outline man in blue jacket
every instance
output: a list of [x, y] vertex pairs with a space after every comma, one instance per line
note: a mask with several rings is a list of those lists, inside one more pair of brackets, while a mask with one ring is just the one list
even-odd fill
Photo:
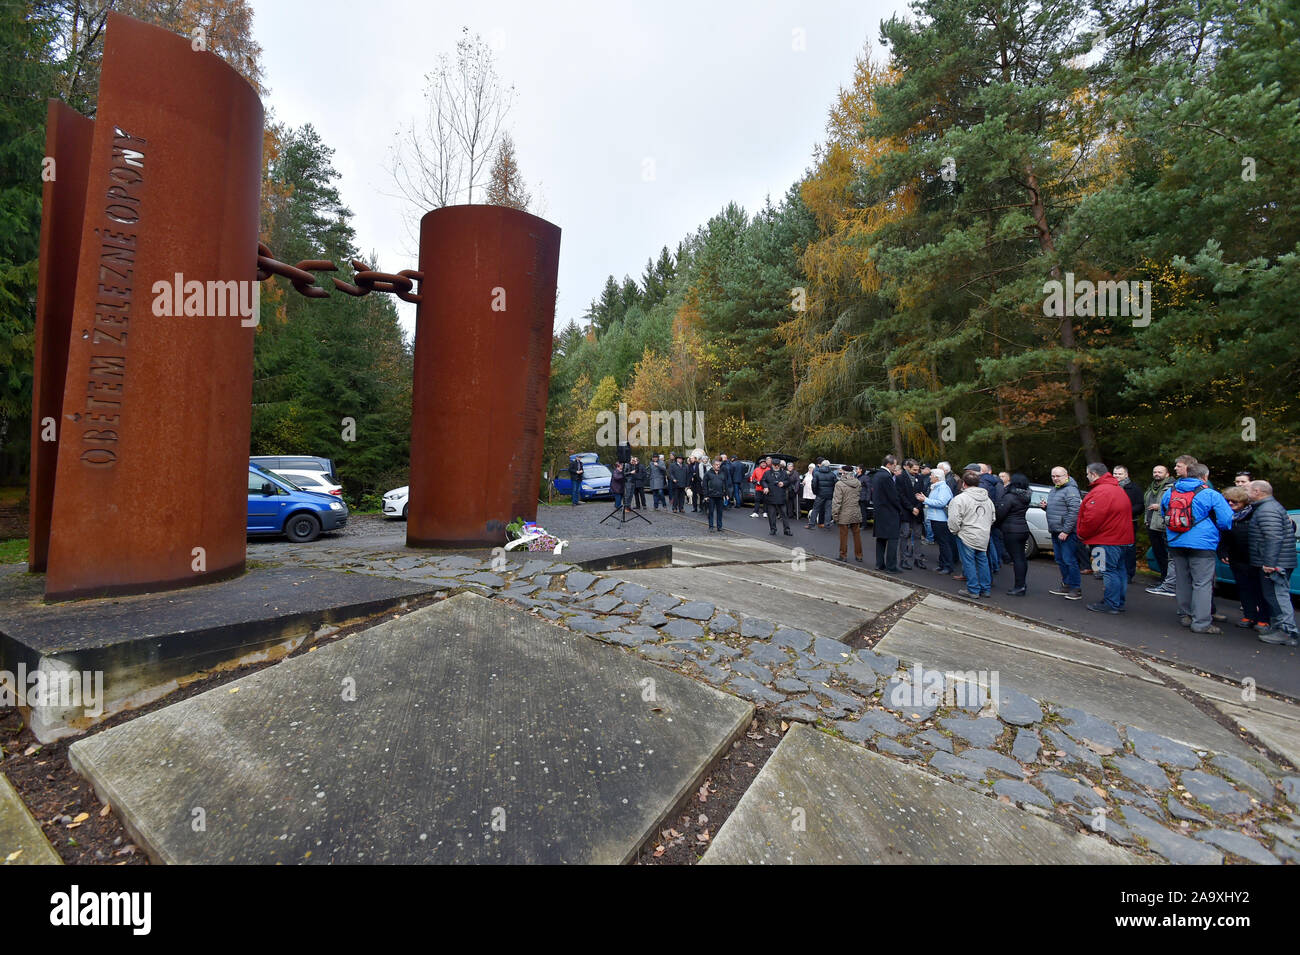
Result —
[[1166, 537], [1170, 558], [1174, 565], [1180, 623], [1197, 633], [1219, 634], [1223, 631], [1213, 623], [1212, 605], [1219, 533], [1232, 527], [1232, 510], [1224, 497], [1206, 483], [1209, 468], [1198, 463], [1186, 467], [1186, 476], [1180, 478], [1162, 495], [1161, 510], [1166, 526]]

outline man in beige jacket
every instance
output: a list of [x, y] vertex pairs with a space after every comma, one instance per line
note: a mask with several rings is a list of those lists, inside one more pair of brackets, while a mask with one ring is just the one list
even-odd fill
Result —
[[860, 529], [862, 518], [859, 497], [861, 485], [859, 481], [854, 475], [852, 466], [847, 464], [842, 466], [834, 488], [831, 508], [832, 518], [839, 528], [839, 560], [847, 562], [847, 538], [851, 529], [856, 562], [863, 562]]

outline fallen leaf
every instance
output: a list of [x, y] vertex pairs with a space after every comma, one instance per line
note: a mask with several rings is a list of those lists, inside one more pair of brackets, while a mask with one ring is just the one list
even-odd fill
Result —
[[31, 745], [24, 751], [23, 756], [30, 756], [36, 753], [40, 750], [40, 746], [36, 745]]
[[702, 826], [708, 823], [708, 819], [707, 815], [699, 814], [697, 824]]
[[1107, 797], [1107, 791], [1104, 787], [1098, 786], [1093, 786], [1092, 789], [1099, 795], [1103, 797]]
[[89, 812], [81, 812], [73, 819], [73, 823], [79, 824], [89, 819]]
[[112, 808], [110, 804], [105, 804], [101, 810], [99, 814], [102, 817], [106, 817], [110, 813]]
[[705, 830], [697, 834], [696, 839], [697, 843], [708, 843], [710, 839], [709, 831]]
[[240, 687], [232, 687], [227, 691], [231, 694], [233, 694], [239, 692]]
[[665, 852], [665, 848], [662, 844], [656, 847], [653, 853], [653, 857], [658, 858], [663, 856]]
[[745, 765], [749, 768], [755, 768], [755, 764], [751, 762], [746, 762]]
[[701, 802], [707, 802], [708, 794], [708, 786], [707, 783], [701, 786], [697, 794], [698, 797]]
[[18, 858], [22, 854], [23, 850], [22, 849], [18, 849], [6, 856], [5, 861], [8, 862], [12, 862]]

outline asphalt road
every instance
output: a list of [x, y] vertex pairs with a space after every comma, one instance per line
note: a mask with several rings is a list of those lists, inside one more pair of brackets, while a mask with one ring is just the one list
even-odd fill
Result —
[[[1004, 565], [994, 577], [990, 604], [1014, 614], [1122, 647], [1130, 648], [1154, 659], [1196, 668], [1238, 683], [1252, 677], [1259, 688], [1300, 700], [1300, 648], [1268, 645], [1233, 625], [1239, 618], [1239, 604], [1227, 594], [1216, 595], [1216, 608], [1228, 618], [1217, 623], [1224, 631], [1222, 635], [1194, 634], [1178, 625], [1176, 599], [1146, 594], [1145, 587], [1155, 585], [1156, 579], [1141, 572], [1126, 594], [1126, 612], [1118, 616], [1087, 611], [1086, 604], [1101, 600], [1101, 581], [1090, 576], [1083, 577], [1084, 600], [1072, 601], [1047, 593], [1060, 582], [1057, 567], [1049, 556], [1030, 560], [1025, 597], [1006, 596], [1013, 583], [1012, 567]], [[751, 518], [749, 507], [724, 511], [725, 530], [804, 548], [809, 553], [834, 559], [838, 554], [838, 528], [806, 530], [803, 519], [790, 522], [794, 538], [781, 536], [770, 537], [766, 518]], [[938, 546], [924, 546], [929, 571], [915, 569], [888, 576], [943, 593], [955, 593], [962, 584], [936, 572]], [[850, 539], [848, 565], [875, 573], [875, 540], [869, 527], [862, 529], [864, 560], [861, 566], [854, 561]], [[684, 518], [705, 526], [705, 515], [692, 513], [688, 506]], [[664, 512], [650, 512], [652, 519]]]

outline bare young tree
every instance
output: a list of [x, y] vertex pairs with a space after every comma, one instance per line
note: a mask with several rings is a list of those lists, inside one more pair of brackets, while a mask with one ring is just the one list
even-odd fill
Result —
[[425, 212], [458, 202], [474, 202], [475, 189], [487, 178], [489, 163], [500, 138], [504, 122], [514, 99], [514, 86], [504, 86], [496, 71], [492, 51], [480, 36], [463, 28], [453, 61], [447, 54], [440, 55], [438, 67], [426, 75], [426, 112], [420, 121], [411, 123], [399, 131], [390, 170], [399, 192], [411, 205], [405, 214], [409, 222], [416, 222]]

